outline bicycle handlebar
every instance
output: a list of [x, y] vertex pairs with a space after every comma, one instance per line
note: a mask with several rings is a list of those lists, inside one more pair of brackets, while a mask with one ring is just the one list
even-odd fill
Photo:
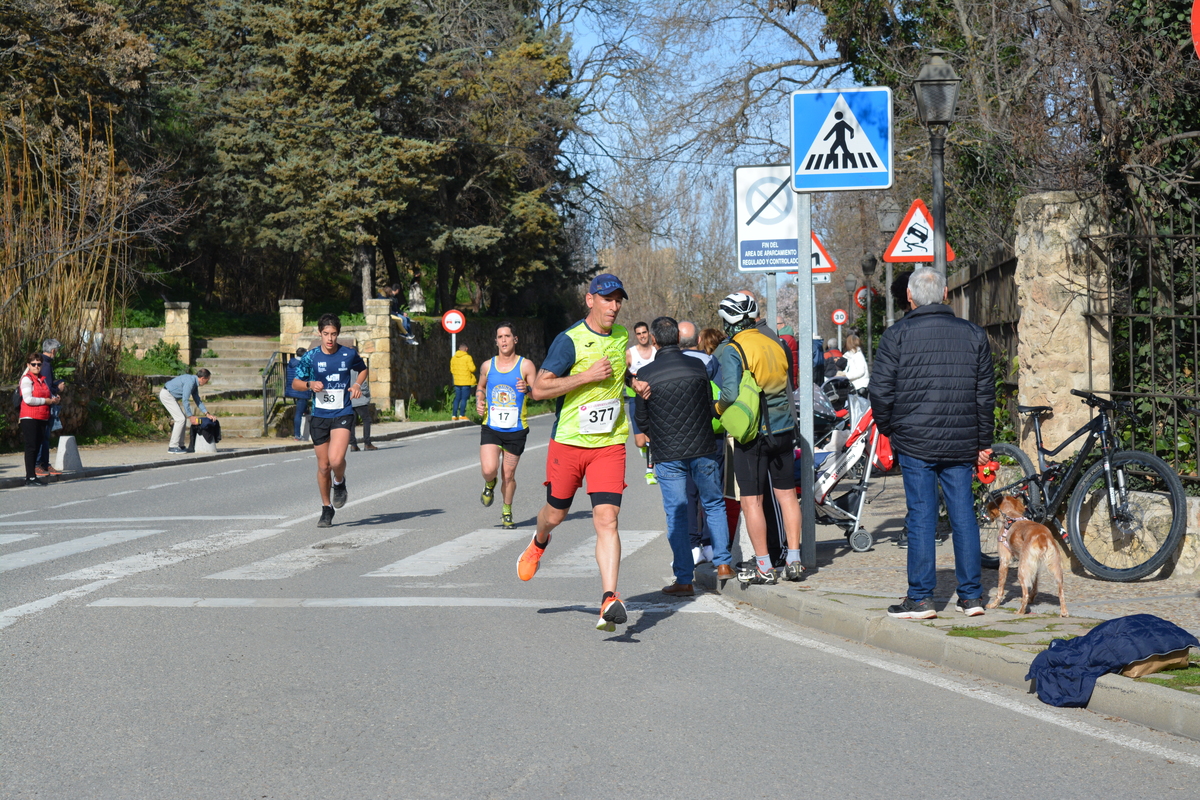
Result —
[[1071, 389], [1070, 394], [1082, 398], [1085, 404], [1103, 411], [1120, 411], [1125, 413], [1136, 420], [1133, 410], [1133, 405], [1131, 401], [1123, 401], [1107, 400], [1099, 397], [1093, 393], [1075, 389]]

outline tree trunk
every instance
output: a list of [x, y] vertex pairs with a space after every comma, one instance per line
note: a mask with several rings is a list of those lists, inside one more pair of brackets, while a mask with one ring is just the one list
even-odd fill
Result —
[[399, 271], [394, 249], [390, 240], [381, 237], [378, 247], [379, 252], [383, 260], [387, 275], [387, 280], [389, 285], [401, 285], [403, 290], [403, 285]]

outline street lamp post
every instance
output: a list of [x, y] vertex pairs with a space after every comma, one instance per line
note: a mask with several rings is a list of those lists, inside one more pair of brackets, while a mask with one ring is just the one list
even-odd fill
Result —
[[[853, 312], [854, 302], [854, 293], [857, 286], [857, 277], [852, 274], [847, 274], [844, 279], [844, 284], [848, 295], [847, 316]], [[838, 326], [838, 349], [841, 350], [842, 342], [842, 330], [845, 326]]]
[[[891, 197], [887, 197], [877, 208], [877, 214], [880, 232], [883, 236], [885, 249], [899, 226], [901, 215], [901, 208]], [[891, 290], [893, 279], [893, 265], [891, 261], [885, 262], [886, 304], [886, 312], [885, 327], [890, 327], [895, 321], [894, 299]]]
[[945, 137], [948, 127], [953, 121], [961, 78], [955, 72], [952, 66], [943, 60], [944, 51], [932, 50], [930, 62], [923, 66], [913, 86], [919, 120], [929, 131], [931, 146], [932, 168], [932, 189], [934, 228], [933, 248], [934, 252], [934, 266], [944, 277], [947, 271], [944, 178], [943, 174]]
[[860, 264], [863, 273], [866, 293], [866, 307], [867, 317], [865, 342], [866, 340], [866, 351], [865, 356], [868, 363], [872, 363], [872, 301], [871, 278], [876, 268], [877, 260], [873, 254], [866, 254]]

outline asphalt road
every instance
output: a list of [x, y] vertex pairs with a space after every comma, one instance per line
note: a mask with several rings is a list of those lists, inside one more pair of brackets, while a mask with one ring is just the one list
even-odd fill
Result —
[[625, 546], [620, 587], [631, 608], [630, 624], [613, 635], [594, 630], [599, 594], [588, 503], [582, 493], [533, 581], [520, 583], [514, 569], [541, 501], [548, 419], [537, 419], [518, 476], [517, 533], [499, 529], [499, 505], [481, 507], [476, 431], [459, 429], [382, 444], [378, 452], [349, 455], [350, 500], [327, 531], [314, 527], [319, 510], [311, 454], [295, 453], [175, 467], [0, 493], [0, 797], [81, 798], [676, 798], [685, 796], [911, 798], [1013, 797], [1195, 797], [1200, 780], [1200, 745], [1083, 711], [1051, 709], [1015, 690], [785, 624], [715, 595], [673, 602], [657, 592], [671, 577], [660, 499], [631, 456], [621, 524]]

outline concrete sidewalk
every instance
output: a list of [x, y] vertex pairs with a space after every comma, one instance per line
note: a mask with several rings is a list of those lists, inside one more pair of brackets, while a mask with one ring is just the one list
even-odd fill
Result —
[[[917, 621], [897, 620], [887, 617], [886, 608], [907, 592], [907, 551], [895, 545], [906, 515], [901, 477], [895, 474], [872, 484], [865, 524], [877, 540], [873, 549], [862, 554], [852, 551], [838, 527], [817, 525], [817, 571], [799, 583], [784, 583], [774, 586], [744, 586], [729, 580], [719, 592], [785, 619], [855, 641], [904, 654], [1033, 692], [1032, 682], [1024, 679], [1034, 655], [1047, 647], [1051, 639], [1082, 635], [1103, 620], [1139, 613], [1154, 614], [1200, 636], [1200, 582], [1193, 578], [1145, 579], [1131, 584], [1100, 581], [1064, 559], [1065, 595], [1071, 618], [1060, 618], [1052, 579], [1043, 573], [1030, 614], [1020, 618], [1015, 613], [1021, 599], [1015, 568], [1010, 569], [1005, 604], [978, 617], [966, 618], [955, 609], [953, 548], [949, 540], [937, 547], [938, 586], [935, 595], [938, 619]], [[1088, 709], [1119, 717], [1163, 731], [1200, 740], [1200, 691], [1168, 688], [1111, 674], [1099, 679]], [[697, 569], [697, 582], [716, 591], [715, 570], [707, 563]], [[989, 600], [996, 595], [997, 571], [983, 570], [984, 594]], [[1154, 676], [1167, 679], [1171, 671]]]
[[[218, 445], [218, 452], [214, 454], [196, 453], [181, 455], [168, 454], [166, 438], [162, 442], [83, 446], [79, 448], [84, 470], [43, 479], [51, 483], [135, 471], [179, 464], [222, 460], [252, 455], [312, 450], [311, 441], [298, 442], [288, 438], [225, 438]], [[387, 441], [449, 428], [473, 425], [468, 422], [437, 421], [433, 422], [404, 422], [376, 423], [372, 425], [372, 438], [374, 442]], [[24, 453], [0, 454], [0, 489], [21, 487], [24, 483]], [[51, 463], [55, 459], [52, 450]]]

